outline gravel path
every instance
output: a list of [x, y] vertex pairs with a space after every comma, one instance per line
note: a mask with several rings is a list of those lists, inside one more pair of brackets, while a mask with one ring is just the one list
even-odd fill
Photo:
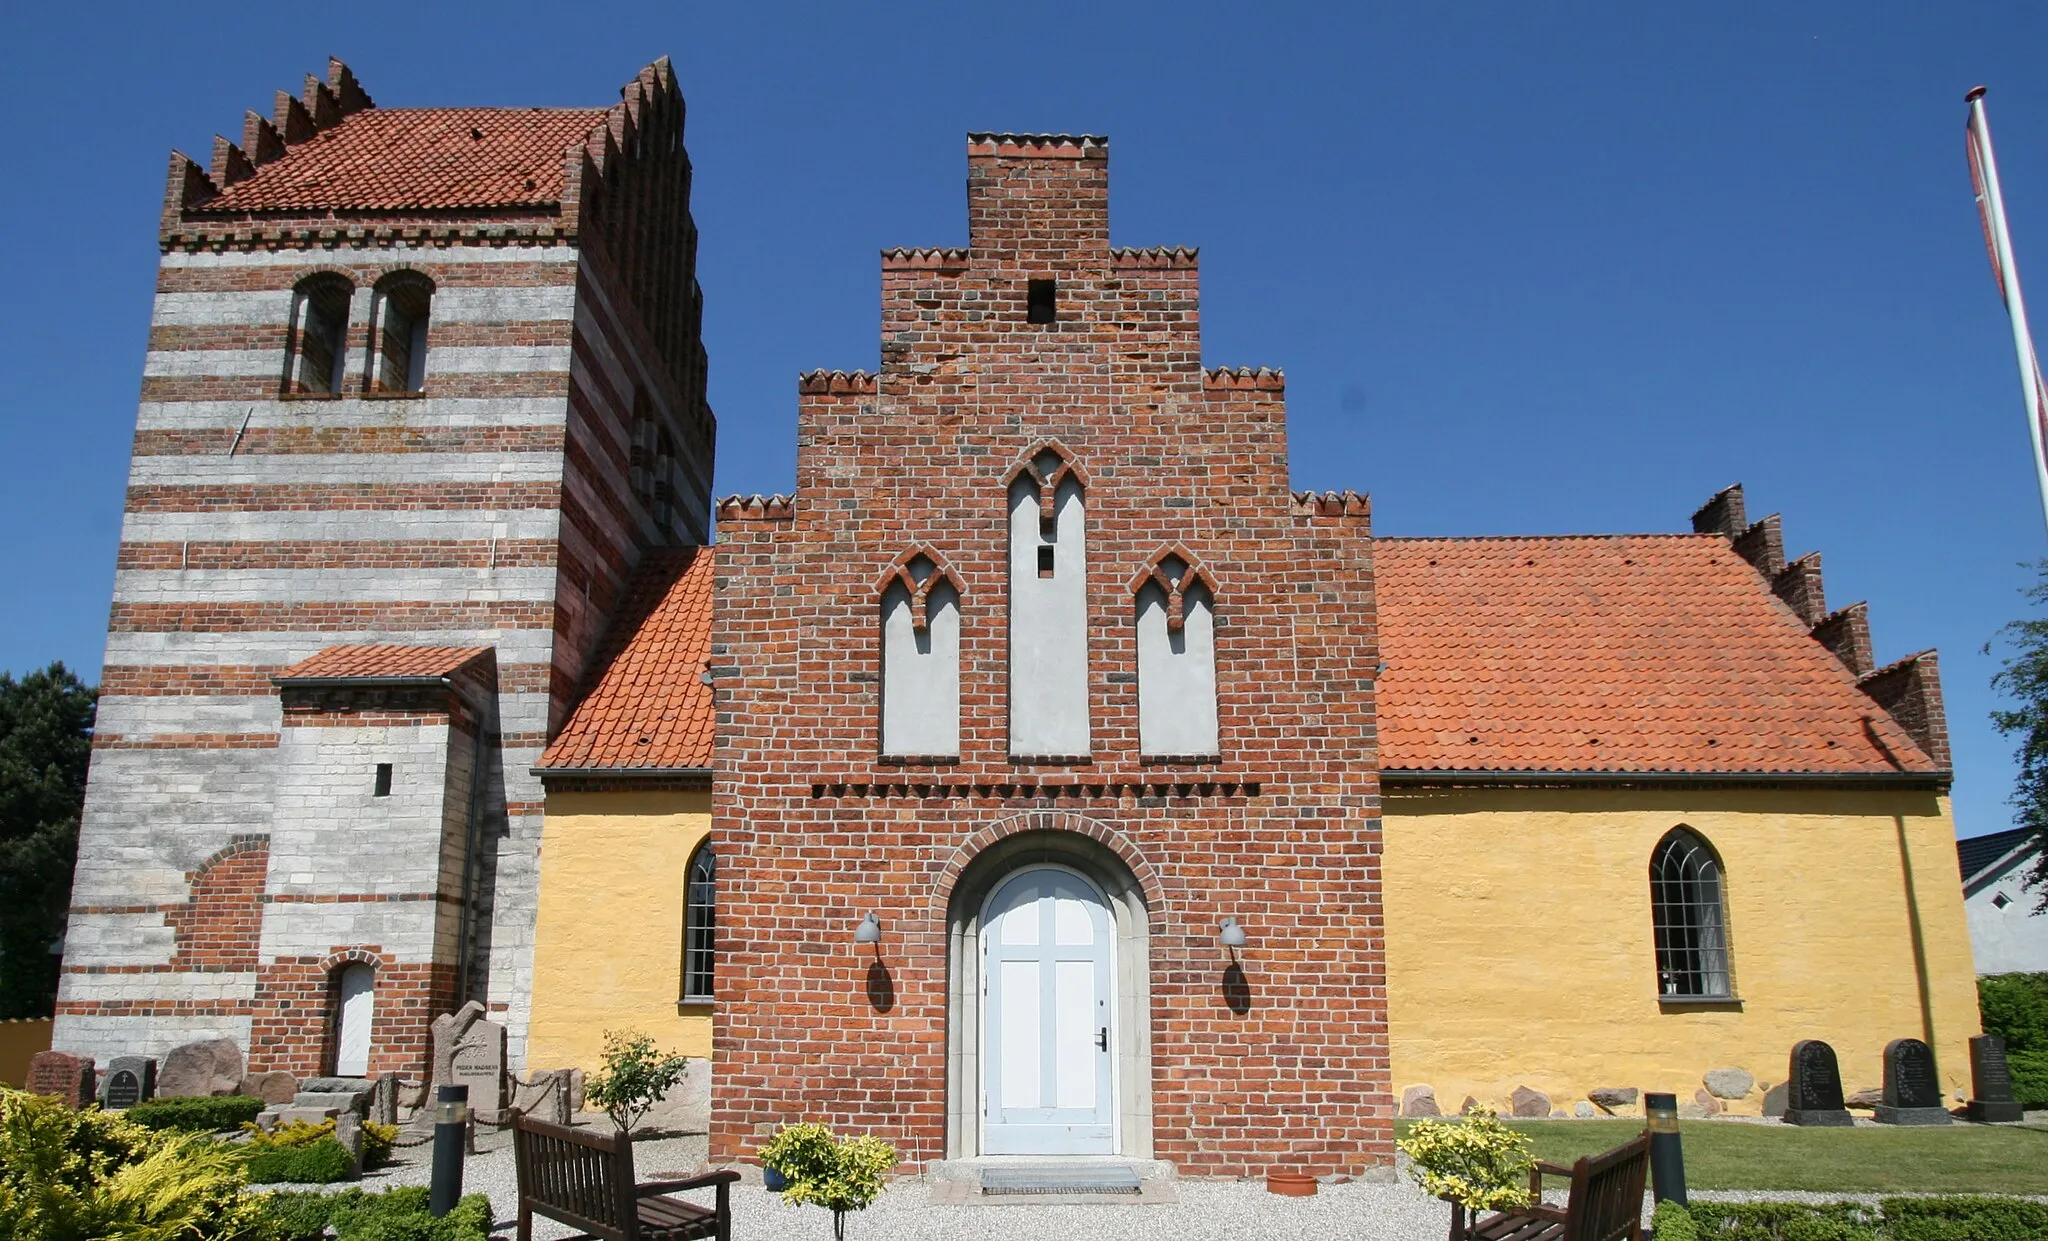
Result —
[[[1271, 1195], [1261, 1182], [1175, 1181], [1176, 1203], [1153, 1205], [931, 1205], [931, 1187], [919, 1180], [896, 1181], [868, 1210], [848, 1217], [848, 1241], [1033, 1241], [1113, 1238], [1117, 1241], [1228, 1241], [1269, 1237], [1295, 1241], [1440, 1241], [1448, 1227], [1448, 1207], [1407, 1184], [1351, 1184], [1322, 1187], [1315, 1197], [1299, 1199]], [[740, 1184], [733, 1191], [735, 1241], [828, 1241], [832, 1236], [831, 1214], [816, 1207], [790, 1207], [758, 1185]], [[480, 1153], [466, 1161], [464, 1191], [489, 1194], [496, 1218], [508, 1231], [517, 1196], [512, 1156], [503, 1134], [480, 1134]], [[643, 1181], [699, 1166], [706, 1153], [706, 1138], [699, 1135], [636, 1143], [636, 1166]], [[365, 1176], [362, 1186], [372, 1192], [395, 1185], [426, 1184], [430, 1178], [430, 1146], [401, 1151], [406, 1160]], [[573, 1228], [536, 1220], [536, 1241], [551, 1241], [575, 1235]]]

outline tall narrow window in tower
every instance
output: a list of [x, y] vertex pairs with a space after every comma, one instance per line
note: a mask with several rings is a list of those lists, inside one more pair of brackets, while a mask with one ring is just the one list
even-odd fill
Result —
[[337, 395], [342, 391], [345, 368], [345, 344], [353, 287], [346, 278], [328, 272], [308, 277], [295, 288], [290, 341], [291, 356], [288, 368], [288, 389], [295, 394]]
[[716, 893], [715, 856], [711, 842], [707, 839], [692, 855], [686, 870], [685, 917], [681, 1000], [688, 1002], [710, 1001], [713, 997], [713, 979], [715, 959], [715, 915]]
[[1650, 870], [1654, 942], [1660, 997], [1667, 999], [1731, 999], [1731, 974], [1720, 861], [1707, 841], [1687, 828], [1679, 826], [1666, 835], [1654, 850]]
[[890, 758], [957, 758], [959, 751], [959, 583], [928, 553], [919, 552], [894, 567], [881, 592], [882, 654], [881, 711], [881, 753]]
[[628, 451], [630, 488], [635, 498], [651, 510], [655, 484], [654, 474], [657, 428], [653, 408], [644, 388], [635, 384], [633, 395]]
[[1142, 755], [1151, 758], [1212, 758], [1220, 754], [1214, 635], [1214, 591], [1206, 575], [1178, 551], [1160, 554], [1140, 578], [1135, 593], [1137, 641], [1140, 742]]
[[1081, 758], [1090, 753], [1084, 480], [1071, 458], [1057, 445], [1047, 444], [1013, 470], [1007, 481], [1010, 511], [1009, 636], [1009, 752], [1015, 758]]
[[371, 359], [370, 373], [375, 377], [375, 391], [387, 394], [415, 394], [424, 389], [428, 328], [433, 285], [426, 277], [416, 272], [399, 272], [378, 281], [372, 302]]

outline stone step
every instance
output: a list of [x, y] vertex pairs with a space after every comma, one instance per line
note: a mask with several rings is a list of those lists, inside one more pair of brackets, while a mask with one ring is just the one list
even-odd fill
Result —
[[1045, 1163], [984, 1168], [980, 1170], [980, 1190], [983, 1195], [1115, 1194], [1140, 1195], [1142, 1179], [1136, 1169], [1128, 1165], [1092, 1163], [1084, 1164]]

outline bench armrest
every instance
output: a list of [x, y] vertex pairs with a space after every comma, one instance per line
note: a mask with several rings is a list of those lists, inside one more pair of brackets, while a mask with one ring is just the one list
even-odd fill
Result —
[[737, 1182], [742, 1178], [737, 1171], [723, 1170], [684, 1180], [652, 1182], [635, 1186], [635, 1197], [650, 1196], [701, 1188], [729, 1185]]
[[1532, 1174], [1539, 1175], [1571, 1176], [1574, 1172], [1573, 1168], [1537, 1159], [1532, 1166]]

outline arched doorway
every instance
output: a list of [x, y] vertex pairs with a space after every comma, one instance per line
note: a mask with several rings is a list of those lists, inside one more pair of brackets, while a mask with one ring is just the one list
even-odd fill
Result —
[[336, 983], [334, 1042], [334, 1075], [344, 1077], [367, 1077], [372, 1034], [375, 972], [371, 965], [358, 962], [346, 966], [338, 972]]
[[1112, 1154], [1115, 1150], [1113, 1026], [1114, 931], [1107, 897], [1088, 879], [1067, 867], [1039, 865], [1011, 874], [990, 897], [982, 916], [981, 947], [986, 983], [982, 1008], [983, 1152], [989, 1154]]
[[[948, 927], [947, 1066], [947, 1155], [1106, 1153], [1141, 1159], [1152, 1158], [1150, 915], [1146, 891], [1121, 856], [1090, 833], [1049, 827], [1002, 836], [971, 857], [945, 895]], [[1032, 1063], [1035, 1049], [1036, 1081], [1027, 1076], [1004, 1077]], [[1036, 943], [1003, 943], [1014, 914], [1017, 919], [1008, 939], [1036, 939]], [[1059, 939], [1079, 940], [1084, 917], [1089, 942], [1060, 944]], [[1005, 1070], [1006, 1037], [1018, 1051]], [[1068, 929], [1063, 937], [1058, 926], [1063, 905]], [[1029, 1115], [1035, 1084], [1037, 1117]], [[1108, 1134], [1099, 1118], [1106, 1105]]]

